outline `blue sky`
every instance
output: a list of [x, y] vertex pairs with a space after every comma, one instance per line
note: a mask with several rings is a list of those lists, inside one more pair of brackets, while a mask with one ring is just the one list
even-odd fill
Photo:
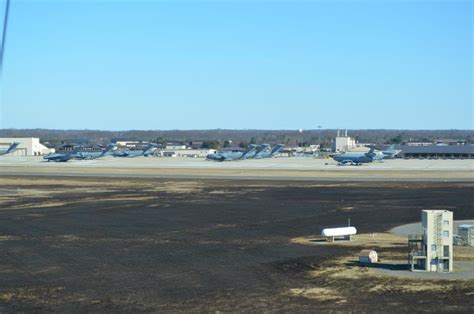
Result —
[[474, 125], [473, 106], [473, 6], [471, 1], [207, 1], [108, 1], [12, 0], [2, 82], [0, 128], [103, 129], [115, 130], [134, 129], [206, 129], [210, 128], [263, 129], [315, 129], [319, 124], [326, 128], [472, 129]]

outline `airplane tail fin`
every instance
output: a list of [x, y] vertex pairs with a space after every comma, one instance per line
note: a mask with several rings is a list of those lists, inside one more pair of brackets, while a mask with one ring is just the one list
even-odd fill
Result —
[[151, 143], [147, 145], [144, 150], [143, 153], [144, 156], [148, 156], [148, 155], [152, 154], [152, 153], [156, 147], [156, 145], [152, 143]]
[[15, 152], [17, 147], [20, 143], [16, 142], [14, 142], [8, 149], [6, 153], [7, 154]]
[[278, 153], [284, 146], [284, 144], [277, 144], [272, 150], [270, 156], [272, 156]]
[[268, 148], [270, 146], [267, 144], [262, 144], [258, 146], [256, 150], [258, 151], [256, 152], [257, 154], [264, 150]]
[[82, 146], [77, 146], [75, 147], [74, 148], [74, 149], [67, 154], [71, 155], [74, 155], [79, 153], [82, 148]]
[[257, 147], [257, 145], [253, 144], [249, 144], [247, 149], [240, 158], [241, 159], [245, 159], [250, 153], [255, 152], [255, 151]]
[[101, 157], [106, 155], [110, 153], [116, 146], [116, 144], [114, 143], [110, 143], [112, 144], [109, 144], [103, 152], [102, 151]]
[[370, 150], [365, 154], [368, 156], [373, 156], [371, 157], [375, 156], [375, 147], [371, 147]]

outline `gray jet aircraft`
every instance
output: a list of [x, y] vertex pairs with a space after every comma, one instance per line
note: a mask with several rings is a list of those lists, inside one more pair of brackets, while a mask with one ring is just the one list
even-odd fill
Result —
[[254, 159], [270, 158], [277, 154], [284, 146], [284, 144], [278, 144], [270, 150], [270, 146], [268, 145], [267, 144], [267, 148], [261, 151], [254, 156]]
[[244, 150], [240, 148], [233, 148], [220, 151], [218, 153], [212, 154], [207, 155], [206, 159], [208, 160], [219, 161], [228, 161], [246, 159], [251, 158], [253, 157], [249, 157], [254, 154], [256, 150], [256, 145], [252, 144], [250, 144], [247, 149], [248, 150]]
[[15, 152], [17, 147], [19, 144], [20, 143], [16, 142], [12, 144], [6, 149], [0, 149], [0, 155], [5, 155]]
[[88, 160], [95, 159], [103, 157], [107, 155], [111, 155], [113, 152], [113, 150], [116, 146], [116, 144], [110, 143], [103, 151], [97, 152], [78, 152], [76, 156], [76, 159], [82, 159], [82, 160], [86, 159]]
[[135, 150], [115, 151], [113, 152], [113, 156], [116, 157], [127, 157], [131, 158], [136, 157], [143, 156], [147, 157], [152, 154], [156, 149], [156, 145], [151, 143], [150, 143], [142, 150]]
[[255, 149], [247, 153], [242, 159], [252, 159], [263, 151], [269, 148], [269, 145], [267, 144], [262, 144], [258, 146], [255, 146]]
[[390, 159], [394, 158], [397, 154], [401, 152], [401, 150], [396, 150], [394, 144], [391, 144], [386, 150], [382, 151], [377, 151], [374, 159], [380, 161], [384, 159]]
[[369, 163], [374, 161], [376, 156], [375, 150], [376, 149], [372, 148], [367, 153], [361, 152], [348, 152], [340, 154], [336, 154], [332, 156], [335, 161], [338, 161], [338, 165], [360, 165], [364, 163]]
[[65, 153], [53, 153], [43, 157], [43, 159], [49, 162], [51, 161], [58, 162], [66, 162], [69, 160], [76, 158], [76, 156], [79, 150], [77, 149], [73, 149], [75, 150]]

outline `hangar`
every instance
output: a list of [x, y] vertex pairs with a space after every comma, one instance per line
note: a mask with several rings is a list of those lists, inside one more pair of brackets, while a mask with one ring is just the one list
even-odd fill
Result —
[[455, 159], [462, 158], [474, 158], [474, 145], [433, 145], [429, 146], [398, 146], [394, 149], [401, 150], [398, 156], [404, 158], [430, 158], [434, 159], [441, 158], [451, 158]]
[[10, 155], [17, 156], [27, 156], [46, 155], [50, 153], [50, 152], [54, 152], [54, 149], [51, 149], [40, 143], [39, 138], [0, 138], [0, 148], [8, 148], [12, 143], [16, 142], [20, 143], [16, 151]]

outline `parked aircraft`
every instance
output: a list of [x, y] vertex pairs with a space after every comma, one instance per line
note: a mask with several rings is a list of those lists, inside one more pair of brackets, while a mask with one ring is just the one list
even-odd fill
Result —
[[368, 163], [372, 162], [375, 158], [376, 154], [374, 148], [371, 148], [368, 153], [360, 152], [348, 152], [340, 154], [333, 155], [333, 160], [338, 161], [338, 165], [360, 165], [364, 163]]
[[114, 151], [112, 156], [117, 157], [130, 157], [128, 158], [143, 156], [147, 157], [153, 153], [156, 149], [156, 145], [151, 143], [150, 143], [142, 150], [134, 150]]
[[375, 159], [377, 160], [390, 159], [394, 158], [397, 154], [401, 152], [401, 150], [396, 150], [394, 144], [390, 146], [385, 150], [383, 151], [378, 151], [377, 150]]
[[240, 148], [233, 148], [220, 151], [214, 154], [211, 154], [207, 155], [206, 159], [210, 160], [219, 161], [227, 161], [244, 159], [253, 158], [250, 156], [253, 156], [258, 149], [256, 145], [252, 144], [250, 144], [247, 149], [248, 150], [244, 150]]
[[100, 158], [113, 153], [113, 150], [116, 146], [116, 144], [109, 144], [103, 151], [95, 152], [78, 152], [76, 155], [76, 159], [95, 159]]
[[251, 151], [247, 154], [246, 153], [245, 158], [241, 158], [244, 159], [250, 159], [254, 158], [263, 151], [269, 148], [271, 146], [267, 144], [260, 144], [262, 145], [255, 146], [255, 149]]
[[66, 153], [53, 153], [43, 157], [43, 159], [49, 162], [51, 161], [60, 162], [66, 162], [71, 159], [74, 159], [76, 156], [78, 152], [78, 148], [74, 150]]
[[254, 156], [255, 159], [270, 158], [277, 154], [284, 146], [284, 144], [278, 144], [271, 149], [270, 150], [270, 146], [267, 146], [267, 148], [261, 151]]
[[258, 150], [258, 146], [254, 144], [249, 144], [247, 151], [242, 155], [240, 159], [248, 159], [253, 158], [253, 157], [256, 153]]
[[5, 155], [15, 152], [17, 147], [19, 144], [20, 143], [16, 142], [12, 144], [6, 149], [0, 149], [0, 155]]

